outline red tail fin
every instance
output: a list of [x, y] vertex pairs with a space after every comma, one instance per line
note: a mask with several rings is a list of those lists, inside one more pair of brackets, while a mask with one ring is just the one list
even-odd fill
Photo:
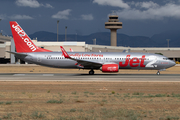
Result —
[[11, 21], [10, 24], [11, 29], [15, 44], [16, 48], [16, 51], [19, 52], [52, 52], [49, 50], [43, 49], [36, 46], [29, 37], [19, 25], [17, 22], [13, 21]]

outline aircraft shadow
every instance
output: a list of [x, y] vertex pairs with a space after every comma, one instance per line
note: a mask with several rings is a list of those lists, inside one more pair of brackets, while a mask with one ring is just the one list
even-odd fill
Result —
[[86, 74], [71, 74], [71, 76], [93, 76], [91, 77], [96, 76], [160, 76], [158, 77], [165, 76], [180, 76], [180, 74], [163, 74], [159, 75], [153, 74], [96, 74], [92, 75]]

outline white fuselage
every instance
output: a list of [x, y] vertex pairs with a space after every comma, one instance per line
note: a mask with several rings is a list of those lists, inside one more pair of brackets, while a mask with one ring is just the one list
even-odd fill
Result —
[[[102, 64], [117, 64], [119, 65], [119, 69], [154, 69], [158, 70], [165, 69], [171, 67], [175, 65], [175, 62], [171, 60], [170, 60], [166, 57], [161, 55], [146, 53], [110, 53], [104, 52], [106, 53], [88, 52], [68, 52], [69, 56], [78, 60], [82, 60], [88, 62], [88, 61], [91, 62]], [[26, 57], [22, 57], [17, 55], [16, 56], [23, 60], [28, 62], [37, 64], [45, 66], [60, 68], [71, 68], [94, 69], [100, 69], [101, 65], [87, 65], [89, 64], [84, 65], [80, 65], [74, 60], [68, 59], [63, 56], [62, 52], [34, 52], [30, 53], [23, 53], [28, 55]]]

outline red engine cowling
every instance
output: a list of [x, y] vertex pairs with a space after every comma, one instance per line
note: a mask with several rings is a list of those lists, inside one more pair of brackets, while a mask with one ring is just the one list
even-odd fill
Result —
[[119, 65], [117, 64], [105, 64], [99, 69], [103, 72], [118, 72], [119, 70]]

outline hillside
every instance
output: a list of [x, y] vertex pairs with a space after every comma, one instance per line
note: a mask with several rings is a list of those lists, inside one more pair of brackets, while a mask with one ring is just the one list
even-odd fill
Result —
[[[140, 47], [167, 47], [167, 43], [166, 39], [171, 39], [170, 42], [170, 47], [180, 47], [180, 30], [175, 30], [177, 31], [169, 31], [158, 34], [153, 35], [150, 39], [150, 37], [140, 36], [129, 36], [125, 34], [117, 34], [117, 46], [121, 46]], [[83, 35], [69, 34], [67, 36], [67, 41], [84, 41], [88, 44], [93, 44], [93, 40], [92, 39], [96, 38], [96, 44], [101, 45], [110, 45], [110, 32], [97, 32], [99, 33], [95, 33], [88, 35], [81, 36]], [[48, 32], [44, 31], [40, 31], [38, 32], [33, 33], [35, 34], [28, 35], [32, 38], [36, 38], [37, 36], [38, 41], [57, 41], [57, 34], [55, 33]], [[64, 34], [60, 34], [58, 37], [58, 40], [61, 41], [65, 41], [65, 36]]]

